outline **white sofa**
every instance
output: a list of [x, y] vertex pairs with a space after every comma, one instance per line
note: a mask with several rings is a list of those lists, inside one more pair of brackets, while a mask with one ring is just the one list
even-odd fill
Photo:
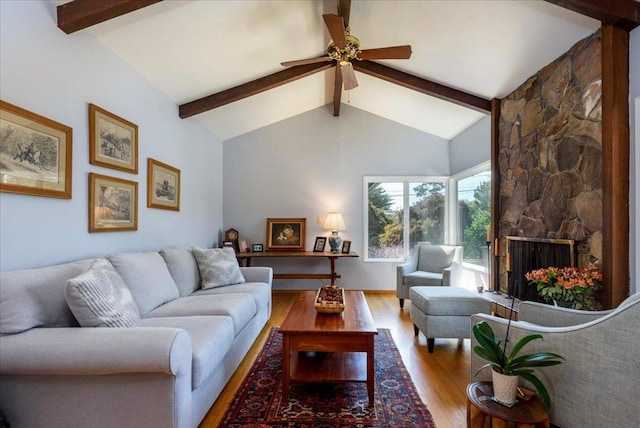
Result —
[[[197, 427], [213, 404], [270, 317], [272, 269], [263, 267], [240, 268], [246, 283], [201, 290], [200, 270], [191, 249], [168, 249], [158, 252], [122, 253], [109, 256], [105, 259], [90, 259], [41, 268], [0, 273], [0, 409], [12, 427]], [[139, 311], [139, 322], [136, 327], [120, 328], [80, 327], [65, 298], [65, 284], [95, 266], [96, 260], [108, 261], [125, 283]]]

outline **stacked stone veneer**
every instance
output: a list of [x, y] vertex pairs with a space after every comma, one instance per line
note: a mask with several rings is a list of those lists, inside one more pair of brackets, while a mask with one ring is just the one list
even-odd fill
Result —
[[502, 100], [499, 127], [499, 170], [500, 174], [499, 205], [499, 228], [501, 261], [501, 289], [506, 290], [504, 255], [506, 242], [504, 238], [509, 235], [536, 238], [576, 239], [579, 266], [601, 259], [602, 245], [602, 122], [601, 85], [601, 40], [598, 32], [574, 45], [571, 50], [541, 70], [512, 93]]

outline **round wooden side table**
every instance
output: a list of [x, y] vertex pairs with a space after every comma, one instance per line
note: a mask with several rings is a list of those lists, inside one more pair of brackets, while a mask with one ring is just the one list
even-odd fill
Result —
[[511, 408], [495, 402], [491, 398], [493, 394], [492, 382], [474, 382], [467, 386], [467, 428], [484, 428], [487, 421], [489, 421], [489, 427], [494, 428], [514, 426], [518, 428], [549, 428], [550, 424], [548, 412], [540, 399], [536, 396], [527, 401], [521, 400]]

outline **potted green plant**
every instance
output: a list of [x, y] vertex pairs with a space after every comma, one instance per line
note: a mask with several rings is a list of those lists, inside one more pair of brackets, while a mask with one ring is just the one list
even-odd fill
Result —
[[[541, 352], [525, 355], [519, 355], [524, 346], [534, 340], [543, 339], [541, 334], [533, 334], [525, 336], [516, 343], [509, 354], [506, 353], [506, 345], [508, 341], [509, 329], [511, 320], [509, 320], [504, 344], [501, 347], [501, 340], [496, 337], [491, 327], [487, 322], [483, 321], [473, 326], [472, 331], [478, 344], [472, 349], [476, 354], [489, 362], [481, 367], [476, 374], [485, 368], [491, 367], [494, 384], [494, 394], [497, 401], [509, 405], [515, 402], [516, 392], [518, 385], [518, 377], [522, 377], [533, 385], [541, 397], [546, 407], [550, 407], [550, 400], [549, 393], [540, 380], [533, 372], [534, 368], [556, 365], [561, 363], [564, 358], [556, 353]], [[501, 386], [503, 381], [509, 382], [508, 391], [504, 391]], [[510, 379], [502, 379], [500, 375], [510, 377]]]

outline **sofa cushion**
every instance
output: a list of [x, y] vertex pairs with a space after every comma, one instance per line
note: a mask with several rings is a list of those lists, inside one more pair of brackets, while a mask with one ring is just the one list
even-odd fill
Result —
[[89, 270], [67, 281], [65, 289], [65, 296], [67, 303], [81, 326], [86, 327], [134, 327], [140, 324], [140, 315], [137, 307], [129, 290], [122, 279], [107, 260], [96, 260]]
[[120, 253], [107, 256], [110, 262], [129, 288], [141, 314], [145, 314], [155, 308], [179, 297], [178, 289], [161, 255], [156, 252], [147, 252], [143, 253]]
[[32, 269], [0, 272], [0, 334], [6, 334], [19, 333], [37, 327], [62, 327], [79, 326], [67, 304], [64, 294], [65, 285], [67, 281], [87, 270], [95, 259], [87, 259], [74, 262]]
[[229, 247], [222, 248], [202, 249], [197, 247], [192, 249], [194, 255], [198, 264], [202, 283], [202, 288], [205, 289], [230, 285], [244, 283], [245, 279], [240, 269], [234, 250]]
[[234, 339], [234, 330], [232, 318], [226, 316], [189, 316], [185, 317], [166, 317], [141, 319], [141, 327], [170, 327], [184, 329], [190, 334], [192, 345], [192, 389], [199, 387], [213, 372], [223, 359], [230, 349]]
[[238, 335], [246, 325], [257, 313], [257, 307], [254, 298], [251, 294], [241, 293], [232, 293], [230, 294], [204, 295], [191, 296], [183, 297], [165, 304], [148, 313], [145, 317], [163, 317], [186, 316], [209, 315], [222, 315], [232, 317], [234, 328], [234, 337]]
[[255, 283], [253, 282], [247, 282], [247, 283], [231, 285], [226, 287], [211, 288], [204, 290], [199, 290], [194, 293], [194, 296], [201, 295], [214, 295], [234, 293], [241, 293], [250, 294], [254, 299], [259, 312], [263, 308], [271, 304], [271, 286], [268, 284], [260, 282]]
[[190, 295], [195, 291], [200, 289], [201, 280], [198, 265], [194, 256], [190, 248], [181, 248], [177, 249], [165, 249], [160, 251], [161, 256], [163, 257], [171, 275], [177, 285], [180, 296], [186, 296]]

